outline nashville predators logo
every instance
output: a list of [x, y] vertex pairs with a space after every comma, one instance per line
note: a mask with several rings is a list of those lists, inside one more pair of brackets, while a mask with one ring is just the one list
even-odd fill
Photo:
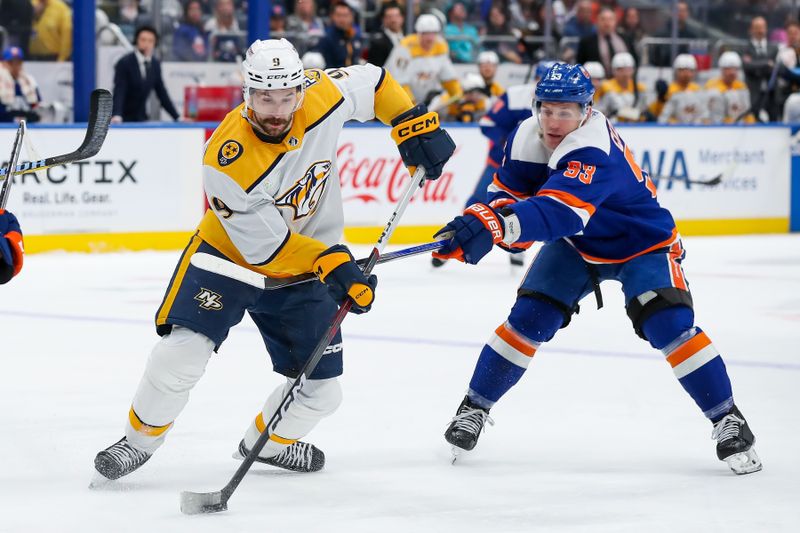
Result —
[[221, 295], [213, 291], [203, 288], [200, 291], [193, 299], [200, 302], [200, 307], [206, 310], [215, 311], [221, 310], [223, 307]]
[[240, 157], [244, 151], [242, 146], [238, 141], [232, 140], [227, 140], [221, 147], [218, 153], [218, 161], [221, 166], [225, 166], [230, 164]]
[[286, 192], [275, 200], [275, 205], [279, 207], [291, 207], [294, 212], [294, 221], [314, 213], [325, 190], [332, 167], [331, 161], [326, 160], [313, 163], [299, 180]]

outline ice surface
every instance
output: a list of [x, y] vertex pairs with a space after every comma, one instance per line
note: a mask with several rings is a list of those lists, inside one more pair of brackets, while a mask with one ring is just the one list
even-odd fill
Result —
[[624, 311], [619, 286], [604, 284], [605, 308], [598, 312], [589, 296], [571, 326], [538, 352], [526, 376], [491, 412], [497, 424], [487, 430], [474, 452], [462, 455], [454, 467], [442, 433], [462, 397], [482, 343], [505, 318], [523, 271], [512, 276], [505, 256], [495, 252], [479, 268], [452, 263], [434, 272], [424, 256], [380, 266], [377, 299], [373, 312], [345, 320], [345, 403], [315, 430], [310, 439], [327, 453], [326, 470], [310, 475], [287, 473], [256, 464], [231, 500], [226, 514], [186, 517], [179, 512], [179, 492], [220, 490], [238, 465], [230, 456], [267, 394], [281, 379], [270, 370], [260, 337], [249, 319], [236, 328], [212, 362], [163, 448], [139, 471], [101, 491], [89, 491], [94, 454], [121, 437], [129, 404], [156, 336], [151, 322], [179, 253], [53, 254], [28, 256], [22, 275], [0, 289], [0, 428], [0, 531], [160, 532], [253, 531], [345, 532], [712, 531], [800, 531], [800, 236], [784, 236], [687, 239], [686, 274], [693, 288], [698, 320], [726, 359], [739, 406], [755, 431], [764, 471], [736, 477], [715, 457], [710, 425], [680, 387], [662, 357], [634, 334]]

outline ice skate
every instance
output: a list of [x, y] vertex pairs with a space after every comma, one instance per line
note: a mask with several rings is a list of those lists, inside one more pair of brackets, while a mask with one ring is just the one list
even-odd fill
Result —
[[733, 472], [740, 475], [756, 472], [762, 470], [762, 464], [754, 448], [755, 438], [746, 420], [736, 406], [734, 405], [725, 417], [715, 423], [712, 438], [717, 439], [717, 455], [719, 459], [725, 461]]
[[137, 449], [130, 445], [125, 436], [119, 441], [98, 453], [95, 458], [95, 468], [100, 477], [95, 476], [95, 478], [90, 485], [90, 487], [100, 486], [104, 480], [116, 480], [134, 471], [148, 461], [152, 454]]
[[481, 431], [483, 431], [485, 422], [494, 425], [494, 422], [489, 415], [489, 411], [471, 403], [468, 396], [465, 396], [450, 424], [444, 434], [446, 441], [452, 445], [451, 450], [453, 454], [451, 463], [455, 463], [462, 451], [471, 451], [476, 445]]
[[[325, 455], [321, 450], [312, 444], [300, 441], [297, 441], [286, 448], [279, 454], [269, 458], [257, 457], [254, 461], [296, 472], [315, 472], [320, 470], [324, 467], [325, 461]], [[239, 445], [238, 449], [233, 456], [235, 459], [242, 460], [249, 452], [245, 445], [244, 440], [242, 440]]]

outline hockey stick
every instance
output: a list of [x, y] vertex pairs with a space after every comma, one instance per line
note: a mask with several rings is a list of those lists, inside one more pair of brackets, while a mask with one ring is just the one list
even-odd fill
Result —
[[[17, 131], [12, 149], [12, 152], [6, 168], [0, 170], [3, 174], [8, 174], [12, 168], [16, 168], [17, 163], [21, 150], [26, 129], [26, 122], [21, 120]], [[2, 187], [0, 187], [0, 210], [4, 209], [6, 204], [9, 193], [12, 180], [5, 179], [2, 183]]]
[[[271, 435], [310, 375], [316, 367], [327, 347], [331, 342], [352, 305], [352, 300], [348, 299], [341, 306], [311, 355], [270, 419], [263, 431], [226, 486], [217, 492], [199, 493], [185, 491], [181, 493], [181, 512], [188, 515], [226, 511], [228, 501], [246, 474]], [[418, 166], [401, 199], [376, 243], [364, 266], [364, 274], [369, 275], [376, 264], [386, 244], [394, 230], [396, 222], [402, 215], [417, 189], [425, 182], [425, 169]]]
[[0, 179], [3, 183], [4, 191], [7, 187], [5, 182], [9, 182], [12, 174], [26, 174], [56, 166], [62, 165], [87, 159], [97, 154], [102, 146], [107, 134], [113, 109], [113, 100], [110, 92], [104, 89], [95, 89], [92, 93], [90, 99], [90, 110], [86, 134], [82, 143], [75, 151], [66, 154], [50, 157], [42, 160], [26, 162], [7, 169], [0, 169]]
[[721, 173], [709, 179], [696, 179], [686, 178], [686, 179], [676, 176], [652, 176], [651, 179], [658, 181], [662, 180], [671, 181], [682, 181], [691, 184], [710, 186], [714, 186], [718, 185], [722, 182], [724, 173]]
[[[271, 278], [234, 263], [226, 259], [206, 253], [201, 252], [193, 254], [190, 260], [191, 264], [198, 268], [240, 281], [264, 290], [273, 290], [304, 283], [318, 279], [314, 273], [306, 273], [284, 278]], [[418, 255], [440, 249], [448, 239], [444, 239], [387, 253], [379, 257], [376, 264], [381, 264], [404, 258]], [[370, 257], [357, 260], [357, 264], [363, 268]]]

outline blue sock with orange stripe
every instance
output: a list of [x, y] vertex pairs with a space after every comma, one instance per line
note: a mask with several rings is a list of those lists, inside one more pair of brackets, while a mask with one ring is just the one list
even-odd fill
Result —
[[563, 315], [553, 306], [540, 300], [525, 296], [518, 298], [506, 322], [497, 328], [481, 352], [471, 380], [468, 395], [472, 402], [488, 410], [512, 387], [520, 380], [540, 344], [550, 340], [563, 323]]
[[705, 416], [714, 422], [722, 418], [733, 407], [732, 387], [723, 361], [720, 355], [704, 332], [698, 327], [693, 326], [693, 311], [686, 307], [674, 307], [657, 312], [643, 324], [643, 330], [652, 346], [662, 351], [679, 381], [703, 412]]

